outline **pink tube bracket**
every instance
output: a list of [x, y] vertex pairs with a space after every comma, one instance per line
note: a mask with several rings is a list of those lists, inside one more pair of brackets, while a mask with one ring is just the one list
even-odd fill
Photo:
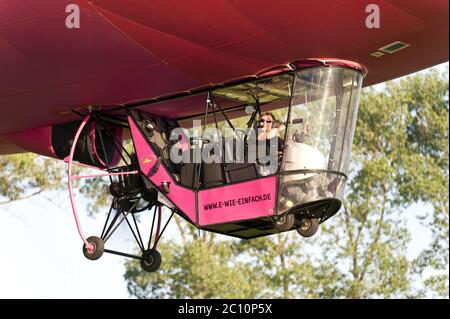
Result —
[[[73, 160], [75, 149], [81, 133], [84, 128], [90, 119], [90, 115], [87, 115], [82, 122], [79, 127], [76, 133], [71, 147], [69, 156], [64, 159], [68, 164], [68, 182], [69, 194], [72, 210], [76, 224], [78, 232], [88, 251], [88, 252], [92, 252], [95, 250], [95, 246], [87, 241], [83, 233], [80, 221], [78, 215], [77, 210], [74, 199], [73, 188], [73, 180], [76, 179], [91, 178], [109, 176], [128, 175], [133, 174], [137, 174], [140, 172], [136, 170], [128, 172], [121, 172], [111, 173], [106, 169], [104, 169], [84, 164], [78, 162]], [[83, 167], [87, 167], [93, 169], [97, 169], [106, 173], [84, 175], [72, 175], [72, 165], [74, 164], [79, 165]]]

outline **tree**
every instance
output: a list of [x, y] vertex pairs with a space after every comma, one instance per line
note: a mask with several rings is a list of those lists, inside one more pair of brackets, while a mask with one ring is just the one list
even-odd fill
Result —
[[[325, 237], [330, 237], [329, 243], [339, 243], [324, 246], [326, 251], [335, 251], [340, 261], [349, 261], [346, 277], [346, 291], [344, 295], [351, 298], [370, 297], [404, 297], [421, 296], [411, 284], [414, 269], [406, 257], [406, 250], [410, 235], [405, 226], [405, 208], [412, 204], [420, 201], [432, 204], [435, 208], [435, 219], [429, 226], [435, 230], [433, 248], [427, 250], [427, 266], [431, 266], [434, 260], [441, 267], [448, 266], [448, 79], [433, 70], [427, 73], [414, 75], [397, 82], [388, 82], [384, 91], [380, 92], [370, 89], [365, 92], [361, 101], [353, 150], [353, 168], [343, 213], [339, 215], [331, 225]], [[443, 275], [440, 279], [448, 285], [448, 278]], [[345, 228], [345, 233], [341, 234], [340, 228]]]
[[[67, 167], [65, 163], [59, 160], [30, 153], [20, 153], [18, 154], [0, 156], [0, 170], [2, 173], [0, 176], [0, 205], [8, 204], [18, 200], [22, 200], [54, 191], [67, 191]], [[109, 204], [108, 188], [108, 184], [105, 179], [98, 178], [94, 179], [85, 179], [81, 182], [77, 180], [74, 181], [74, 187], [77, 193], [87, 196], [90, 200], [87, 209], [91, 215], [98, 212]], [[80, 174], [87, 169], [76, 166], [73, 169], [74, 174]], [[91, 194], [96, 194], [95, 198]]]
[[39, 194], [47, 190], [57, 190], [63, 187], [63, 180], [65, 176], [64, 164], [54, 159], [38, 156], [31, 153], [17, 154], [0, 156], [0, 170], [2, 173], [0, 176], [0, 205], [12, 202], [17, 200], [26, 199]]
[[421, 217], [432, 233], [432, 241], [429, 247], [415, 261], [416, 273], [423, 274], [426, 270], [434, 272], [424, 282], [426, 291], [428, 291], [430, 296], [449, 297], [449, 194], [449, 124], [448, 67], [446, 74], [440, 75], [434, 70], [421, 77], [415, 77], [403, 84], [406, 88], [402, 97], [404, 101], [412, 100], [416, 103], [408, 103], [408, 109], [412, 117], [412, 122], [409, 128], [409, 142], [412, 152], [427, 155], [414, 163], [418, 169], [410, 171], [411, 178], [426, 181], [419, 186], [420, 194], [417, 199], [431, 204], [433, 208], [431, 217], [423, 213]]

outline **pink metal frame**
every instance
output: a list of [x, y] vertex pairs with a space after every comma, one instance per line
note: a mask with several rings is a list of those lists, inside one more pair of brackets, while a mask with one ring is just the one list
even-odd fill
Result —
[[141, 172], [146, 175], [159, 191], [164, 194], [163, 183], [170, 183], [170, 192], [165, 196], [171, 201], [193, 222], [195, 221], [195, 192], [176, 183], [163, 165], [158, 165], [158, 157], [151, 148], [147, 139], [142, 134], [130, 115], [128, 119], [129, 120], [130, 128]]
[[[68, 182], [69, 194], [72, 210], [76, 224], [78, 232], [88, 251], [91, 252], [95, 249], [95, 246], [89, 243], [86, 239], [83, 233], [80, 221], [78, 215], [77, 210], [74, 199], [73, 190], [73, 180], [76, 179], [91, 178], [107, 176], [127, 175], [132, 174], [137, 174], [140, 172], [136, 170], [128, 172], [123, 172], [111, 173], [104, 169], [80, 163], [73, 161], [74, 154], [79, 137], [82, 131], [90, 119], [89, 113], [84, 119], [80, 125], [75, 135], [71, 148], [69, 156], [65, 160], [68, 164]], [[72, 165], [74, 164], [91, 168], [106, 172], [107, 173], [84, 175], [72, 175]]]

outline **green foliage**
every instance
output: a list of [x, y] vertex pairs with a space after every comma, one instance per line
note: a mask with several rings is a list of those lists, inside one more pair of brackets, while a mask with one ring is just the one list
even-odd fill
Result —
[[27, 198], [38, 194], [46, 190], [62, 189], [65, 176], [64, 164], [59, 161], [53, 159], [42, 157], [29, 153], [24, 154], [6, 155], [0, 157], [0, 203], [8, 203], [12, 201]]
[[[429, 226], [436, 229], [433, 247], [428, 254], [428, 263], [439, 258], [441, 266], [448, 265], [448, 203], [448, 180], [448, 79], [433, 70], [427, 73], [414, 75], [397, 82], [388, 82], [383, 93], [368, 89], [361, 100], [353, 151], [354, 165], [348, 192], [346, 209], [342, 217], [348, 237], [346, 246], [346, 257], [353, 260], [352, 272], [352, 285], [356, 288], [347, 296], [352, 297], [371, 296], [372, 287], [378, 285], [382, 289], [375, 294], [385, 297], [405, 296], [408, 291], [410, 297], [412, 287], [408, 287], [412, 274], [412, 267], [404, 260], [406, 248], [409, 241], [409, 235], [402, 221], [403, 208], [417, 202], [431, 203], [435, 208], [434, 219]], [[389, 274], [395, 268], [394, 277], [385, 282], [381, 274]], [[364, 285], [366, 274], [373, 275]], [[379, 271], [380, 275], [373, 277], [375, 269]], [[394, 292], [393, 287], [403, 290]], [[448, 275], [446, 281], [448, 286]]]
[[[399, 82], [388, 82], [384, 91], [378, 93], [372, 89], [367, 90], [361, 100], [353, 151], [354, 164], [344, 214], [338, 217], [345, 226], [347, 236], [344, 256], [353, 261], [350, 269], [352, 290], [346, 295], [350, 297], [360, 297], [377, 296], [390, 297], [414, 295], [410, 286], [412, 268], [405, 258], [409, 235], [402, 220], [403, 208], [419, 201], [431, 203], [442, 207], [441, 203], [448, 202], [448, 80], [434, 70], [424, 74], [418, 74], [404, 79]], [[430, 254], [437, 258], [444, 258], [448, 266], [448, 226], [446, 231], [440, 229], [441, 239], [435, 238], [435, 242], [443, 243], [442, 239], [447, 238], [447, 250], [435, 250]], [[448, 204], [446, 209], [440, 209], [439, 216], [448, 222]], [[388, 274], [393, 275], [386, 281]], [[431, 225], [437, 225], [435, 220]]]
[[[0, 176], [0, 204], [7, 204], [15, 201], [29, 198], [53, 190], [58, 190], [64, 192], [68, 192], [67, 168], [67, 164], [60, 160], [28, 153], [0, 156], [0, 170], [2, 173]], [[75, 192], [83, 195], [90, 199], [87, 209], [91, 215], [95, 214], [109, 204], [110, 199], [107, 179], [103, 178], [75, 180], [74, 185]], [[88, 173], [87, 169], [77, 166], [73, 166], [73, 171], [74, 175]]]
[[426, 291], [431, 291], [431, 295], [448, 298], [449, 294], [449, 190], [449, 123], [448, 68], [447, 74], [441, 76], [434, 70], [421, 77], [414, 77], [404, 83], [405, 89], [403, 100], [414, 99], [415, 103], [408, 103], [408, 109], [412, 116], [412, 124], [408, 130], [412, 152], [423, 154], [426, 158], [414, 158], [416, 170], [411, 170], [411, 177], [420, 181], [416, 187], [420, 194], [417, 199], [430, 203], [433, 207], [432, 216], [422, 214], [422, 218], [432, 234], [432, 243], [429, 248], [422, 252], [415, 262], [416, 272], [422, 275], [426, 270], [435, 272], [425, 280]]

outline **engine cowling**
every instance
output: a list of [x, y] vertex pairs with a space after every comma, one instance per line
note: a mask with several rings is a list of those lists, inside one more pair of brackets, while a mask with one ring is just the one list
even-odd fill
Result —
[[[114, 166], [120, 161], [121, 145], [123, 141], [123, 131], [121, 127], [109, 124], [105, 124], [99, 125], [96, 121], [90, 120], [81, 132], [74, 154], [74, 160], [87, 165], [103, 168], [109, 166]], [[64, 159], [69, 156], [75, 135], [82, 121], [73, 121], [66, 123], [57, 125], [41, 127], [19, 132], [11, 133], [6, 136], [11, 142], [28, 151], [53, 158]]]

